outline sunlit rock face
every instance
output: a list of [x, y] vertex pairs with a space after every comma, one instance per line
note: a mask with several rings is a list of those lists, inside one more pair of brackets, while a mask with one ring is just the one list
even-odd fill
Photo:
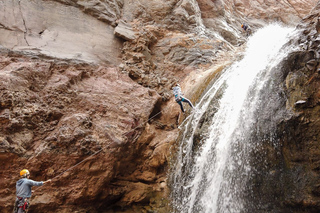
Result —
[[[121, 41], [113, 36], [113, 32], [114, 28], [110, 25], [103, 22], [96, 17], [82, 11], [81, 7], [87, 7], [87, 5], [64, 4], [54, 1], [40, 1], [15, 0], [11, 1], [0, 1], [0, 8], [1, 12], [0, 19], [1, 33], [0, 42], [2, 46], [14, 50], [29, 51], [58, 58], [76, 59], [91, 62], [116, 62], [119, 56], [121, 45]], [[104, 16], [105, 11], [100, 11], [101, 16], [100, 19], [105, 20]], [[97, 5], [91, 5], [94, 6], [91, 10], [97, 11]]]
[[[94, 0], [81, 1], [73, 0], [0, 0], [0, 158], [3, 165], [0, 172], [1, 194], [0, 202], [1, 212], [12, 212], [15, 186], [20, 169], [28, 168], [31, 172], [31, 178], [37, 180], [53, 179], [52, 184], [41, 187], [33, 193], [32, 204], [29, 212], [145, 212], [149, 211], [168, 212], [168, 191], [166, 173], [169, 163], [171, 150], [180, 132], [176, 125], [184, 118], [179, 113], [179, 108], [172, 98], [171, 87], [177, 80], [181, 84], [186, 96], [195, 102], [212, 78], [213, 74], [237, 59], [243, 48], [246, 38], [240, 27], [243, 22], [248, 22], [254, 31], [269, 22], [277, 21], [296, 26], [309, 12], [317, 1], [263, 1], [153, 0], [116, 0], [112, 1]], [[307, 65], [316, 69], [317, 62], [308, 61]], [[303, 29], [313, 22], [304, 22]]]

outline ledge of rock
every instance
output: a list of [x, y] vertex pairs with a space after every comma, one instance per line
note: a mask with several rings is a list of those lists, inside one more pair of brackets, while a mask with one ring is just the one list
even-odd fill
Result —
[[115, 28], [114, 33], [116, 36], [121, 38], [127, 41], [131, 41], [135, 39], [136, 39], [136, 34], [133, 30], [130, 24], [126, 23], [125, 22], [121, 20]]

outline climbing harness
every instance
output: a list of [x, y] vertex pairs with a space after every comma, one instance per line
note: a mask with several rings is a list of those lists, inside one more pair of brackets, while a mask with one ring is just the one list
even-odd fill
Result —
[[28, 198], [17, 197], [15, 203], [13, 212], [16, 213], [18, 213], [19, 209], [21, 209], [24, 211], [22, 212], [27, 212], [28, 207], [29, 209], [30, 204]]

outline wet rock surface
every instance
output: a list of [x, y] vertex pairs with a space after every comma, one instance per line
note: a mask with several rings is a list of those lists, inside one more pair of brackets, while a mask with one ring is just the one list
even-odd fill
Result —
[[318, 75], [320, 58], [319, 53], [319, 33], [318, 28], [319, 22], [320, 4], [297, 26], [301, 31], [299, 38], [293, 43], [300, 48], [290, 55], [286, 65], [288, 73], [285, 82], [285, 87], [288, 95], [287, 106], [295, 112], [294, 118], [280, 125], [283, 132], [282, 136], [284, 167], [283, 167], [285, 174], [283, 178], [286, 183], [286, 193], [283, 194], [284, 198], [284, 205], [288, 207], [291, 211], [300, 212], [320, 212], [319, 185], [319, 165], [320, 160], [319, 149], [319, 108], [319, 79]]
[[[235, 53], [242, 50], [241, 45], [247, 40], [240, 27], [242, 22], [248, 22], [254, 30], [272, 21], [280, 21], [294, 26], [307, 14], [316, 2], [312, 1], [242, 1], [172, 0], [168, 1], [144, 0], [137, 1], [127, 0], [104, 1], [100, 0], [77, 1], [73, 0], [46, 1], [42, 0], [0, 0], [0, 158], [3, 165], [0, 175], [1, 190], [0, 205], [3, 212], [11, 212], [14, 198], [15, 185], [20, 170], [27, 168], [31, 171], [31, 178], [38, 181], [53, 178], [52, 183], [39, 188], [33, 194], [31, 212], [168, 212], [168, 190], [166, 173], [170, 159], [170, 152], [178, 137], [177, 121], [180, 109], [171, 96], [171, 87], [176, 81], [180, 82], [186, 95], [195, 103], [212, 78], [213, 74], [236, 58]], [[309, 186], [300, 193], [309, 199], [285, 199], [285, 206], [304, 208], [308, 205], [317, 210], [319, 191], [317, 179], [318, 141], [316, 109], [318, 101], [317, 72], [319, 63], [317, 46], [319, 29], [316, 10], [298, 26], [305, 30], [298, 43], [303, 49], [292, 57], [287, 80], [288, 90], [288, 105], [297, 111], [298, 117], [287, 122], [294, 128], [300, 128], [309, 131], [291, 132], [297, 136], [294, 144], [292, 138], [283, 140], [283, 152], [291, 172], [303, 168], [296, 176], [299, 180], [306, 174], [311, 174], [302, 186]], [[290, 188], [289, 194], [294, 194], [296, 188]], [[293, 160], [301, 155], [306, 156], [301, 160]], [[314, 162], [311, 166], [307, 163], [310, 159]]]

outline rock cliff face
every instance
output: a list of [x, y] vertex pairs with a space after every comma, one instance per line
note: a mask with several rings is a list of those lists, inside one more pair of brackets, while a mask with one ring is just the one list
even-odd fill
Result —
[[283, 194], [284, 205], [288, 208], [288, 211], [303, 212], [320, 212], [320, 199], [319, 188], [320, 184], [319, 177], [320, 173], [319, 168], [320, 157], [319, 118], [319, 87], [320, 81], [319, 77], [320, 65], [319, 45], [320, 27], [319, 17], [320, 11], [320, 4], [318, 3], [317, 7], [298, 25], [298, 29], [302, 29], [298, 40], [293, 41], [295, 46], [299, 47], [297, 51], [291, 54], [284, 63], [286, 77], [284, 82], [288, 98], [287, 103], [287, 107], [293, 109], [295, 116], [288, 121], [284, 121], [278, 131], [282, 131], [282, 155], [284, 164], [282, 168], [284, 172], [282, 179], [287, 184], [286, 189]]
[[[186, 95], [195, 102], [214, 74], [233, 61], [246, 39], [239, 26], [244, 22], [249, 23], [254, 30], [272, 21], [278, 21], [295, 26], [317, 3], [313, 0], [295, 1], [197, 0], [138, 0], [116, 0], [112, 1], [94, 0], [81, 1], [73, 0], [0, 0], [0, 156], [3, 165], [0, 174], [1, 190], [0, 204], [2, 212], [12, 212], [15, 188], [19, 171], [27, 167], [31, 172], [31, 178], [35, 180], [53, 179], [52, 183], [41, 187], [33, 193], [31, 212], [168, 212], [168, 191], [166, 173], [170, 159], [170, 151], [178, 137], [179, 108], [172, 99], [170, 89], [177, 80], [181, 83]], [[319, 192], [318, 171], [319, 154], [318, 115], [318, 55], [319, 11], [316, 7], [310, 16], [304, 18], [299, 27], [304, 30], [298, 43], [304, 49], [288, 58], [289, 73], [286, 81], [288, 89], [288, 105], [296, 110], [297, 116], [281, 127], [290, 128], [291, 134], [283, 136], [283, 156], [287, 163], [288, 179], [295, 177], [300, 184], [290, 186], [285, 196], [297, 196], [284, 199], [284, 205], [294, 208], [319, 210]], [[291, 137], [295, 134], [295, 144]]]

